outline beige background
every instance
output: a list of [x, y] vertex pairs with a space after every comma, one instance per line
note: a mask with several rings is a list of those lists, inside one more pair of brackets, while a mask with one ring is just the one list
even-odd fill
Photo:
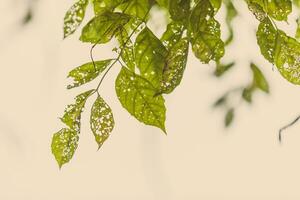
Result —
[[[70, 103], [75, 95], [85, 89], [94, 87], [94, 82], [83, 88], [70, 91], [65, 90], [67, 72], [75, 66], [89, 61], [89, 45], [80, 43], [78, 39], [79, 33], [62, 42], [62, 21], [64, 13], [73, 1], [41, 0], [37, 5], [36, 16], [33, 22], [26, 27], [20, 28], [17, 24], [25, 9], [23, 0], [0, 0], [0, 66], [1, 71], [0, 86], [1, 95], [0, 114], [0, 200], [78, 200], [87, 199], [124, 200], [180, 200], [184, 199], [227, 200], [293, 200], [300, 199], [300, 124], [288, 130], [283, 145], [278, 145], [277, 132], [280, 127], [294, 118], [300, 113], [300, 89], [284, 80], [258, 52], [255, 37], [256, 22], [242, 2], [236, 1], [238, 7], [241, 11], [240, 16], [234, 23], [236, 30], [236, 40], [228, 50], [225, 60], [237, 59], [238, 65], [219, 81], [212, 76], [213, 66], [203, 65], [191, 55], [182, 84], [174, 93], [166, 98], [168, 136], [164, 136], [158, 129], [141, 125], [122, 108], [116, 98], [113, 87], [113, 81], [120, 67], [115, 67], [101, 87], [101, 92], [114, 111], [116, 126], [112, 136], [98, 153], [88, 123], [88, 111], [83, 115], [82, 130], [79, 147], [73, 160], [59, 171], [50, 150], [51, 135], [63, 126], [58, 119], [66, 104]], [[252, 79], [248, 64], [249, 60], [255, 60], [269, 80], [271, 88], [271, 96], [259, 92], [255, 95], [253, 107], [243, 103], [238, 110], [236, 120], [231, 129], [223, 130], [223, 111], [210, 108], [213, 101], [228, 89], [248, 83]], [[100, 59], [109, 58], [112, 44], [96, 49], [96, 57]], [[162, 21], [162, 15], [156, 14], [156, 18], [151, 25], [160, 33], [158, 22]], [[292, 35], [295, 25], [293, 16], [289, 19], [290, 28], [286, 30]], [[223, 11], [217, 16], [222, 18]]]

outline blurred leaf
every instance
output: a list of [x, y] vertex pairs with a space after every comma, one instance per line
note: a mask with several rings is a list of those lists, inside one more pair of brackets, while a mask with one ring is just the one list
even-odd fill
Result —
[[234, 117], [234, 109], [232, 108], [228, 110], [225, 116], [225, 126], [228, 127], [232, 124]]
[[253, 74], [253, 83], [254, 87], [258, 88], [263, 91], [267, 93], [269, 93], [269, 86], [267, 81], [262, 73], [258, 67], [253, 63], [251, 63], [251, 67]]
[[249, 103], [253, 102], [252, 101], [252, 97], [253, 89], [252, 87], [248, 87], [244, 89], [242, 95], [243, 99]]
[[226, 72], [230, 69], [236, 64], [233, 62], [226, 64], [224, 64], [217, 62], [216, 69], [214, 73], [215, 76], [220, 77]]

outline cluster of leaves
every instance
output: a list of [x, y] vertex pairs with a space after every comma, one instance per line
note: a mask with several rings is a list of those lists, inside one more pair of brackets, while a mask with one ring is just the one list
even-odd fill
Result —
[[[92, 44], [91, 53], [91, 61], [72, 70], [68, 77], [73, 79], [73, 83], [69, 85], [68, 90], [92, 81], [101, 75], [101, 78], [96, 88], [79, 94], [75, 99], [75, 103], [67, 106], [61, 121], [67, 126], [54, 134], [52, 142], [52, 151], [60, 167], [72, 158], [77, 147], [79, 139], [81, 114], [88, 99], [92, 96], [97, 95], [96, 99], [91, 109], [90, 125], [99, 149], [107, 139], [114, 128], [114, 121], [112, 110], [101, 96], [99, 90], [103, 80], [112, 67], [118, 64], [122, 67], [115, 81], [115, 90], [120, 103], [131, 115], [144, 124], [157, 127], [166, 133], [165, 123], [166, 111], [164, 96], [173, 92], [181, 82], [186, 66], [190, 46], [195, 56], [203, 63], [215, 62], [216, 66], [215, 76], [220, 76], [234, 65], [234, 62], [225, 65], [220, 61], [225, 52], [225, 47], [231, 43], [234, 33], [231, 21], [238, 15], [232, 0], [82, 0], [77, 0], [67, 12], [64, 19], [64, 38], [73, 34], [83, 21], [87, 6], [92, 5], [94, 12], [94, 16], [82, 29], [80, 41]], [[298, 42], [276, 27], [274, 20], [285, 21], [292, 8], [292, 2], [288, 0], [249, 0], [245, 1], [260, 23], [257, 33], [258, 42], [263, 56], [278, 68], [281, 74], [289, 81], [296, 84], [300, 84], [299, 73], [299, 60], [300, 47]], [[165, 31], [161, 37], [157, 37], [147, 25], [147, 21], [151, 18], [150, 11], [153, 6], [167, 11], [169, 20]], [[252, 63], [251, 68], [254, 75], [253, 82], [242, 90], [242, 98], [250, 103], [252, 94], [257, 88], [269, 92], [268, 85], [260, 70]], [[94, 62], [93, 55], [94, 46], [110, 42], [114, 38], [120, 43], [114, 50], [118, 53], [117, 57]], [[223, 3], [227, 11], [226, 22], [229, 32], [229, 36], [224, 42], [221, 38], [220, 24], [215, 17]], [[233, 108], [229, 108], [226, 118], [226, 125], [230, 124], [233, 118], [234, 112]], [[226, 96], [221, 101], [225, 102]]]
[[[231, 125], [234, 119], [235, 113], [235, 111], [240, 104], [241, 101], [244, 101], [248, 103], [252, 103], [252, 97], [254, 92], [260, 90], [265, 93], [269, 94], [269, 86], [267, 81], [260, 69], [253, 63], [251, 63], [250, 66], [253, 75], [253, 79], [252, 82], [245, 87], [241, 87], [231, 90], [227, 92], [223, 95], [214, 103], [214, 107], [222, 107], [226, 112], [224, 120], [225, 127], [227, 127]], [[236, 106], [233, 106], [230, 100], [230, 98], [234, 97], [237, 94], [241, 97], [240, 100]]]

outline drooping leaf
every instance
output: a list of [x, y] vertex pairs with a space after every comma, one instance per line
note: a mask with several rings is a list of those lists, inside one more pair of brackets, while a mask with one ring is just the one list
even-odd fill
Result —
[[300, 43], [293, 38], [289, 37], [282, 31], [275, 28], [270, 21], [267, 19], [260, 23], [257, 33], [257, 39], [263, 56], [272, 63], [275, 64], [281, 75], [285, 78], [290, 82], [294, 84], [300, 84]]
[[143, 123], [147, 125], [156, 126], [166, 133], [165, 126], [165, 116], [166, 110], [163, 97], [160, 95], [156, 95], [157, 91], [149, 81], [142, 77], [134, 73], [123, 67], [116, 80], [116, 84], [115, 86], [117, 95], [123, 107], [132, 115], [138, 120]]
[[215, 104], [214, 102], [213, 107], [219, 107], [225, 105], [226, 105], [227, 99], [227, 95], [226, 94], [222, 96], [218, 99], [217, 100], [216, 102], [215, 100]]
[[83, 20], [85, 15], [85, 11], [88, 4], [89, 0], [78, 0], [67, 12], [64, 18], [64, 38], [68, 37], [70, 35], [75, 32], [78, 27], [79, 27]]
[[73, 83], [69, 85], [68, 86], [67, 88], [69, 89], [80, 86], [95, 79], [111, 62], [113, 60], [109, 59], [108, 60], [98, 61], [95, 62], [95, 67], [92, 62], [88, 63], [87, 63], [76, 68], [69, 72], [68, 77], [72, 78], [73, 79]]
[[186, 21], [188, 18], [190, 10], [190, 0], [170, 0], [169, 3], [169, 10], [171, 17], [174, 21]]
[[171, 93], [180, 83], [182, 79], [186, 66], [187, 62], [188, 52], [189, 43], [187, 38], [183, 38], [171, 48], [168, 55], [166, 59], [166, 63], [164, 67], [161, 88], [161, 92], [164, 93]]
[[130, 16], [121, 13], [105, 12], [95, 17], [82, 29], [82, 33], [80, 39], [83, 42], [98, 43], [100, 44], [109, 42], [116, 33], [118, 29], [122, 27], [130, 20]]
[[267, 93], [269, 93], [269, 87], [268, 83], [260, 69], [253, 63], [251, 63], [251, 66], [250, 64], [253, 74], [253, 85], [254, 87], [259, 89]]
[[220, 25], [214, 18], [214, 9], [209, 0], [200, 0], [197, 5], [193, 9], [190, 17], [189, 28], [189, 33], [192, 45], [192, 48], [196, 57], [200, 59], [203, 63], [207, 63], [212, 60], [218, 61], [224, 54], [224, 44], [220, 37], [221, 34], [220, 29]]
[[176, 22], [172, 22], [167, 25], [167, 29], [166, 30], [161, 38], [161, 41], [165, 47], [169, 50], [182, 38], [184, 27], [182, 23]]
[[228, 127], [232, 124], [234, 117], [234, 109], [232, 108], [228, 110], [225, 117], [225, 126]]
[[78, 142], [79, 138], [78, 133], [74, 130], [66, 128], [63, 128], [58, 132], [53, 135], [52, 142], [51, 146], [52, 152], [60, 168], [61, 168], [63, 164], [68, 163], [72, 158], [78, 146]]
[[99, 95], [92, 107], [90, 121], [91, 129], [95, 137], [95, 139], [99, 147], [100, 148], [107, 139], [112, 131], [114, 127], [114, 123], [115, 124], [111, 108], [108, 105]]
[[127, 31], [124, 29], [122, 29], [118, 32], [117, 37], [117, 38], [120, 44], [121, 50], [121, 57], [123, 61], [130, 70], [134, 72], [135, 70], [135, 57], [133, 47], [134, 49], [133, 44], [130, 38], [127, 37], [129, 37]]
[[155, 88], [159, 88], [161, 83], [163, 70], [164, 69], [165, 61], [166, 57], [168, 53], [166, 49], [158, 38], [146, 27], [140, 33], [137, 37], [136, 39], [135, 46], [135, 57], [137, 66], [139, 69], [142, 77], [146, 79], [151, 82], [151, 83]]
[[85, 103], [87, 99], [94, 91], [95, 90], [89, 90], [89, 91], [79, 94], [75, 99], [75, 103], [73, 104], [68, 105], [66, 109], [65, 110], [63, 117], [61, 119], [62, 122], [66, 124], [69, 128], [77, 132], [78, 134], [80, 131], [80, 124], [81, 114], [83, 110]]

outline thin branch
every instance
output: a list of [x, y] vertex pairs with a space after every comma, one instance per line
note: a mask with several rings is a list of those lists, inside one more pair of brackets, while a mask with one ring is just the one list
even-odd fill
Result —
[[282, 137], [283, 133], [282, 132], [286, 129], [294, 125], [300, 118], [300, 116], [297, 117], [297, 118], [292, 121], [292, 122], [287, 125], [283, 127], [279, 130], [278, 139], [281, 144], [282, 141]]

